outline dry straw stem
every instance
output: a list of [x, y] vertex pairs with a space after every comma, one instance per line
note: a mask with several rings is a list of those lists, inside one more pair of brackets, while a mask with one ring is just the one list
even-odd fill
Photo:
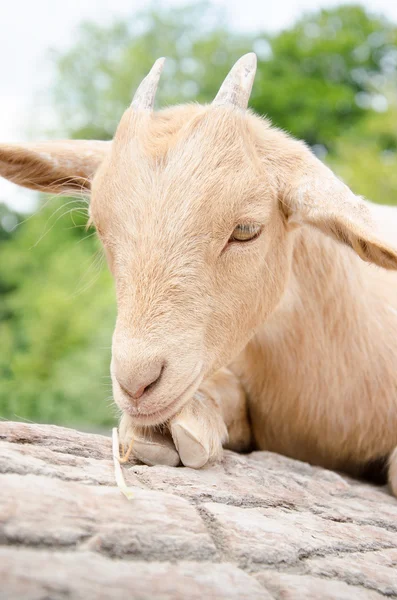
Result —
[[122, 462], [126, 462], [131, 452], [133, 443], [132, 440], [126, 454], [123, 458], [120, 457], [118, 432], [117, 428], [113, 428], [112, 433], [112, 449], [116, 483], [122, 494], [130, 501], [134, 496], [132, 490], [126, 485], [120, 464]]

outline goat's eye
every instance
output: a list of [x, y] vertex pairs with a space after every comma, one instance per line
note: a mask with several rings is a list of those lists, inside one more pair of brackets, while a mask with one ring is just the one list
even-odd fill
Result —
[[261, 232], [261, 226], [257, 224], [238, 224], [229, 239], [229, 243], [232, 242], [244, 242], [252, 240], [259, 236]]

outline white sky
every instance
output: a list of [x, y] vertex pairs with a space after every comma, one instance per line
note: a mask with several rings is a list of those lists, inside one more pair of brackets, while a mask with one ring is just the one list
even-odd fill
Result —
[[[66, 49], [73, 44], [76, 27], [83, 20], [94, 20], [105, 25], [117, 18], [131, 19], [137, 10], [141, 10], [149, 3], [135, 0], [3, 0], [0, 12], [0, 143], [26, 140], [28, 136], [28, 123], [32, 121], [32, 99], [35, 93], [51, 89], [51, 64], [48, 59], [49, 48]], [[225, 7], [232, 25], [238, 30], [257, 30], [274, 31], [288, 26], [305, 12], [341, 4], [341, 0], [212, 0], [213, 4]], [[0, 178], [0, 201], [5, 202], [17, 210], [28, 211], [34, 206], [34, 194], [22, 190]], [[397, 0], [361, 0], [371, 10], [384, 15], [397, 23]], [[179, 0], [162, 1], [162, 5], [180, 5], [186, 2]]]

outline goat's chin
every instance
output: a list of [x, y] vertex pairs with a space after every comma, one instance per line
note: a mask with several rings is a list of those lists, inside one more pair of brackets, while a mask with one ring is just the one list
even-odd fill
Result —
[[114, 390], [114, 398], [116, 403], [123, 413], [127, 413], [137, 426], [143, 426], [143, 427], [163, 425], [178, 413], [189, 400], [191, 399], [201, 383], [203, 377], [201, 371], [182, 393], [177, 397], [166, 405], [156, 409], [156, 404], [153, 399], [153, 411], [140, 409], [139, 406], [135, 408], [131, 405], [126, 396], [119, 390]]

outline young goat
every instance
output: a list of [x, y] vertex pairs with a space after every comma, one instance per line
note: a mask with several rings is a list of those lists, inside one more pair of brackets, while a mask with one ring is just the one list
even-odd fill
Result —
[[112, 142], [72, 141], [0, 146], [0, 174], [21, 185], [46, 192], [68, 194], [82, 189], [91, 196], [90, 212], [107, 256], [116, 287], [118, 315], [113, 338], [111, 372], [115, 400], [122, 412], [119, 435], [126, 445], [134, 438], [134, 452], [143, 462], [200, 467], [221, 457], [222, 444], [239, 451], [255, 447], [359, 475], [376, 466], [379, 476], [388, 464], [391, 489], [397, 494], [397, 280], [397, 251], [387, 244], [396, 242], [397, 210], [384, 207], [374, 208], [351, 192], [305, 146], [246, 110], [256, 68], [256, 56], [248, 53], [235, 64], [211, 106], [187, 105], [153, 113], [154, 97], [164, 60], [159, 59], [138, 89], [130, 108], [125, 112]]

